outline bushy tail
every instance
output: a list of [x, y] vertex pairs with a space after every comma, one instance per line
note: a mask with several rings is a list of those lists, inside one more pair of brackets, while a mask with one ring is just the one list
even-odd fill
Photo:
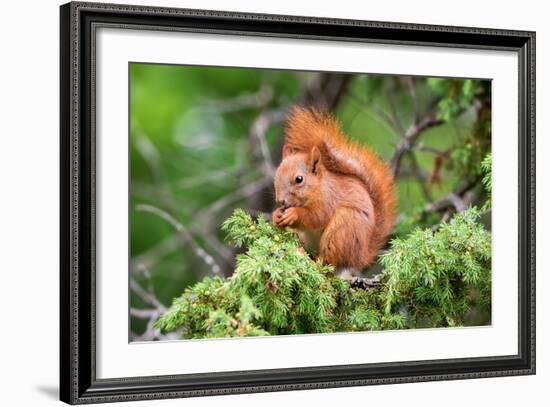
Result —
[[358, 177], [365, 184], [373, 202], [375, 211], [376, 225], [369, 250], [375, 255], [384, 245], [394, 226], [396, 215], [396, 196], [393, 178], [387, 164], [368, 148], [348, 139], [344, 134], [337, 120], [330, 114], [295, 106], [289, 113], [285, 135], [285, 144], [284, 149], [286, 153], [299, 152], [308, 152], [316, 145], [322, 153], [323, 163], [329, 171]]

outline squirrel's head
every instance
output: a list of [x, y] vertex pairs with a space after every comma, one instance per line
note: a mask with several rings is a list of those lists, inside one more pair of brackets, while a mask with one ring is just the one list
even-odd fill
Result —
[[321, 159], [321, 153], [317, 147], [313, 147], [310, 152], [299, 152], [293, 153], [283, 150], [283, 159], [276, 172], [275, 177], [275, 186], [276, 200], [278, 205], [284, 208], [291, 207], [304, 207], [320, 196], [323, 175], [325, 170]]

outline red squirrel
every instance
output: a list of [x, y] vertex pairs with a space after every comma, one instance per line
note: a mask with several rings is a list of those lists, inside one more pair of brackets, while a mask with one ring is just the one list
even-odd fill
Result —
[[387, 164], [368, 148], [349, 140], [342, 131], [338, 122], [332, 115], [310, 108], [294, 107], [288, 115], [282, 161], [275, 173], [275, 191], [278, 208], [273, 212], [272, 221], [278, 227], [291, 227], [296, 230], [302, 243], [314, 251], [322, 262], [333, 265], [340, 271], [345, 270], [354, 274], [372, 264], [394, 226], [396, 215], [396, 195], [394, 181]]

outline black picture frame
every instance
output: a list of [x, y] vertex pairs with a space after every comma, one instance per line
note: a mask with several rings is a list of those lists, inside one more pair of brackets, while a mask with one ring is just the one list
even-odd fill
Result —
[[[60, 182], [61, 186], [60, 209], [60, 399], [73, 404], [291, 390], [423, 381], [534, 374], [535, 370], [535, 32], [319, 18], [105, 4], [73, 2], [60, 6]], [[96, 27], [111, 26], [135, 30], [167, 30], [340, 41], [352, 41], [427, 46], [516, 51], [519, 58], [519, 167], [519, 236], [518, 292], [519, 304], [519, 354], [503, 356], [339, 366], [310, 367], [266, 370], [107, 379], [96, 379], [95, 310], [95, 104], [94, 36]]]

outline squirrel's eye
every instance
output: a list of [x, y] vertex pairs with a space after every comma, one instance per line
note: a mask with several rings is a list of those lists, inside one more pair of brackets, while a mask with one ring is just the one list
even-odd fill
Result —
[[300, 183], [303, 181], [303, 177], [299, 175], [300, 176], [296, 176], [295, 181], [295, 182], [299, 184]]

